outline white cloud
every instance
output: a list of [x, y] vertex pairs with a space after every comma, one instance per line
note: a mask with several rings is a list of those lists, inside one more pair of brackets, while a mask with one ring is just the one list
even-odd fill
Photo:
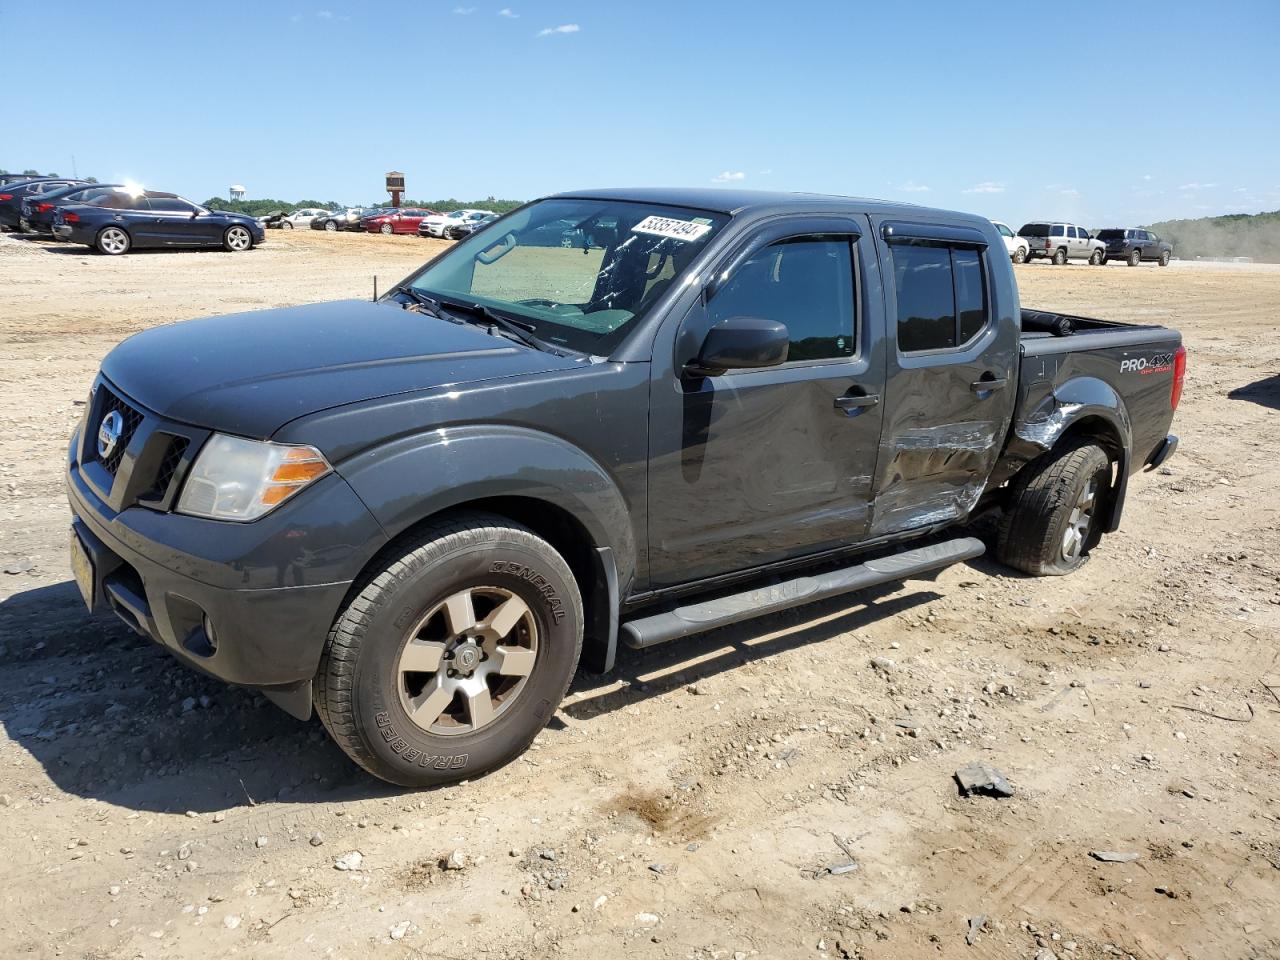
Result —
[[1217, 183], [1202, 183], [1193, 182], [1181, 185], [1178, 189], [1185, 191], [1194, 191], [1211, 189], [1217, 187]]
[[565, 24], [557, 26], [545, 28], [538, 32], [537, 36], [542, 37], [559, 34], [571, 34], [580, 32], [580, 28], [578, 24]]
[[975, 185], [962, 191], [966, 194], [996, 194], [1005, 192], [1006, 188], [1005, 184], [1001, 182], [986, 181]]
[[321, 19], [331, 19], [335, 16], [332, 11], [325, 9], [316, 11], [316, 16]]
[[455, 8], [451, 11], [454, 15], [467, 16], [476, 12], [477, 7], [464, 7], [460, 6]]
[[516, 13], [510, 8], [503, 8], [498, 11], [498, 15], [505, 18], [514, 19], [519, 18], [520, 15]]
[[758, 171], [759, 175], [764, 176], [771, 175], [774, 171], [771, 168]]
[[1059, 184], [1051, 184], [1044, 187], [1045, 191], [1053, 192], [1065, 197], [1080, 197], [1080, 191], [1072, 187], [1066, 186]]
[[742, 171], [725, 171], [711, 178], [711, 182], [716, 183], [721, 183], [740, 182], [746, 180], [746, 174]]
[[931, 189], [928, 185], [918, 184], [913, 181], [908, 181], [896, 188], [903, 192], [929, 192]]
[[1153, 177], [1149, 174], [1145, 174], [1142, 178], [1145, 181], [1150, 181]]

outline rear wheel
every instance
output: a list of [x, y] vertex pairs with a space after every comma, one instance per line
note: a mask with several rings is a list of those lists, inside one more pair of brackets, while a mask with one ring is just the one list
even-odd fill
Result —
[[1167, 250], [1161, 252], [1158, 263], [1162, 267], [1166, 267], [1169, 265], [1171, 258], [1171, 253]]
[[1135, 249], [1129, 253], [1127, 260], [1127, 265], [1131, 267], [1136, 267], [1140, 265], [1141, 261], [1141, 250]]
[[234, 224], [225, 231], [223, 239], [223, 246], [227, 251], [239, 252], [251, 249], [253, 243], [252, 236], [246, 227]]
[[1095, 249], [1088, 260], [1089, 264], [1097, 266], [1104, 264], [1104, 255], [1103, 251], [1099, 249]]
[[528, 529], [495, 515], [467, 514], [432, 524], [365, 584], [337, 619], [326, 642], [314, 688], [317, 713], [337, 744], [358, 764], [380, 779], [407, 786], [428, 786], [476, 776], [509, 762], [523, 752], [552, 716], [576, 670], [582, 642], [583, 622], [580, 592], [568, 567], [555, 549]]
[[1007, 507], [999, 528], [997, 554], [1002, 563], [1035, 576], [1065, 575], [1080, 567], [1101, 536], [1103, 508], [1110, 490], [1111, 461], [1105, 451], [1095, 443], [1085, 440], [1048, 452], [1025, 466], [1012, 482]]
[[131, 239], [129, 235], [123, 228], [108, 226], [99, 232], [95, 241], [95, 247], [100, 253], [113, 256], [126, 254], [131, 246]]
[[1065, 248], [1058, 248], [1055, 252], [1052, 259], [1053, 264], [1061, 266], [1067, 264], [1067, 252]]

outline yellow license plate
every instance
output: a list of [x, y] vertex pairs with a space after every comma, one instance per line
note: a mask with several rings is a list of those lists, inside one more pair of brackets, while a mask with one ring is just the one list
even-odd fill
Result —
[[72, 573], [81, 594], [88, 608], [92, 611], [94, 607], [94, 574], [92, 561], [79, 537], [73, 530], [70, 536], [70, 557]]

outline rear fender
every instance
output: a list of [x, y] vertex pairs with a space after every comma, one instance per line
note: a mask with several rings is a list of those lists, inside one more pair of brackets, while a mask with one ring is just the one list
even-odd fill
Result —
[[1106, 381], [1093, 377], [1077, 377], [1056, 386], [1040, 398], [1028, 396], [1023, 408], [1026, 412], [1015, 419], [1008, 453], [1025, 462], [1053, 448], [1069, 434], [1096, 435], [1117, 461], [1117, 476], [1105, 532], [1118, 530], [1132, 464], [1132, 442], [1131, 421], [1123, 398]]

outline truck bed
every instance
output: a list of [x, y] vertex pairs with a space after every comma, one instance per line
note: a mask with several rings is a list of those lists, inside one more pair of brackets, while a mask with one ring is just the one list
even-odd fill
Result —
[[1022, 322], [1021, 344], [1024, 357], [1048, 354], [1161, 343], [1167, 340], [1179, 341], [1178, 333], [1158, 324], [1129, 324], [1075, 315], [1025, 308], [1021, 310]]
[[[1132, 454], [1131, 470], [1140, 468], [1163, 442], [1172, 421], [1171, 393], [1174, 353], [1182, 342], [1178, 331], [1156, 324], [1128, 324], [1025, 308], [1022, 312], [1021, 361], [1015, 435], [1034, 440], [1066, 408], [1114, 403], [1131, 433]], [[1107, 399], [1110, 390], [1118, 400]]]

